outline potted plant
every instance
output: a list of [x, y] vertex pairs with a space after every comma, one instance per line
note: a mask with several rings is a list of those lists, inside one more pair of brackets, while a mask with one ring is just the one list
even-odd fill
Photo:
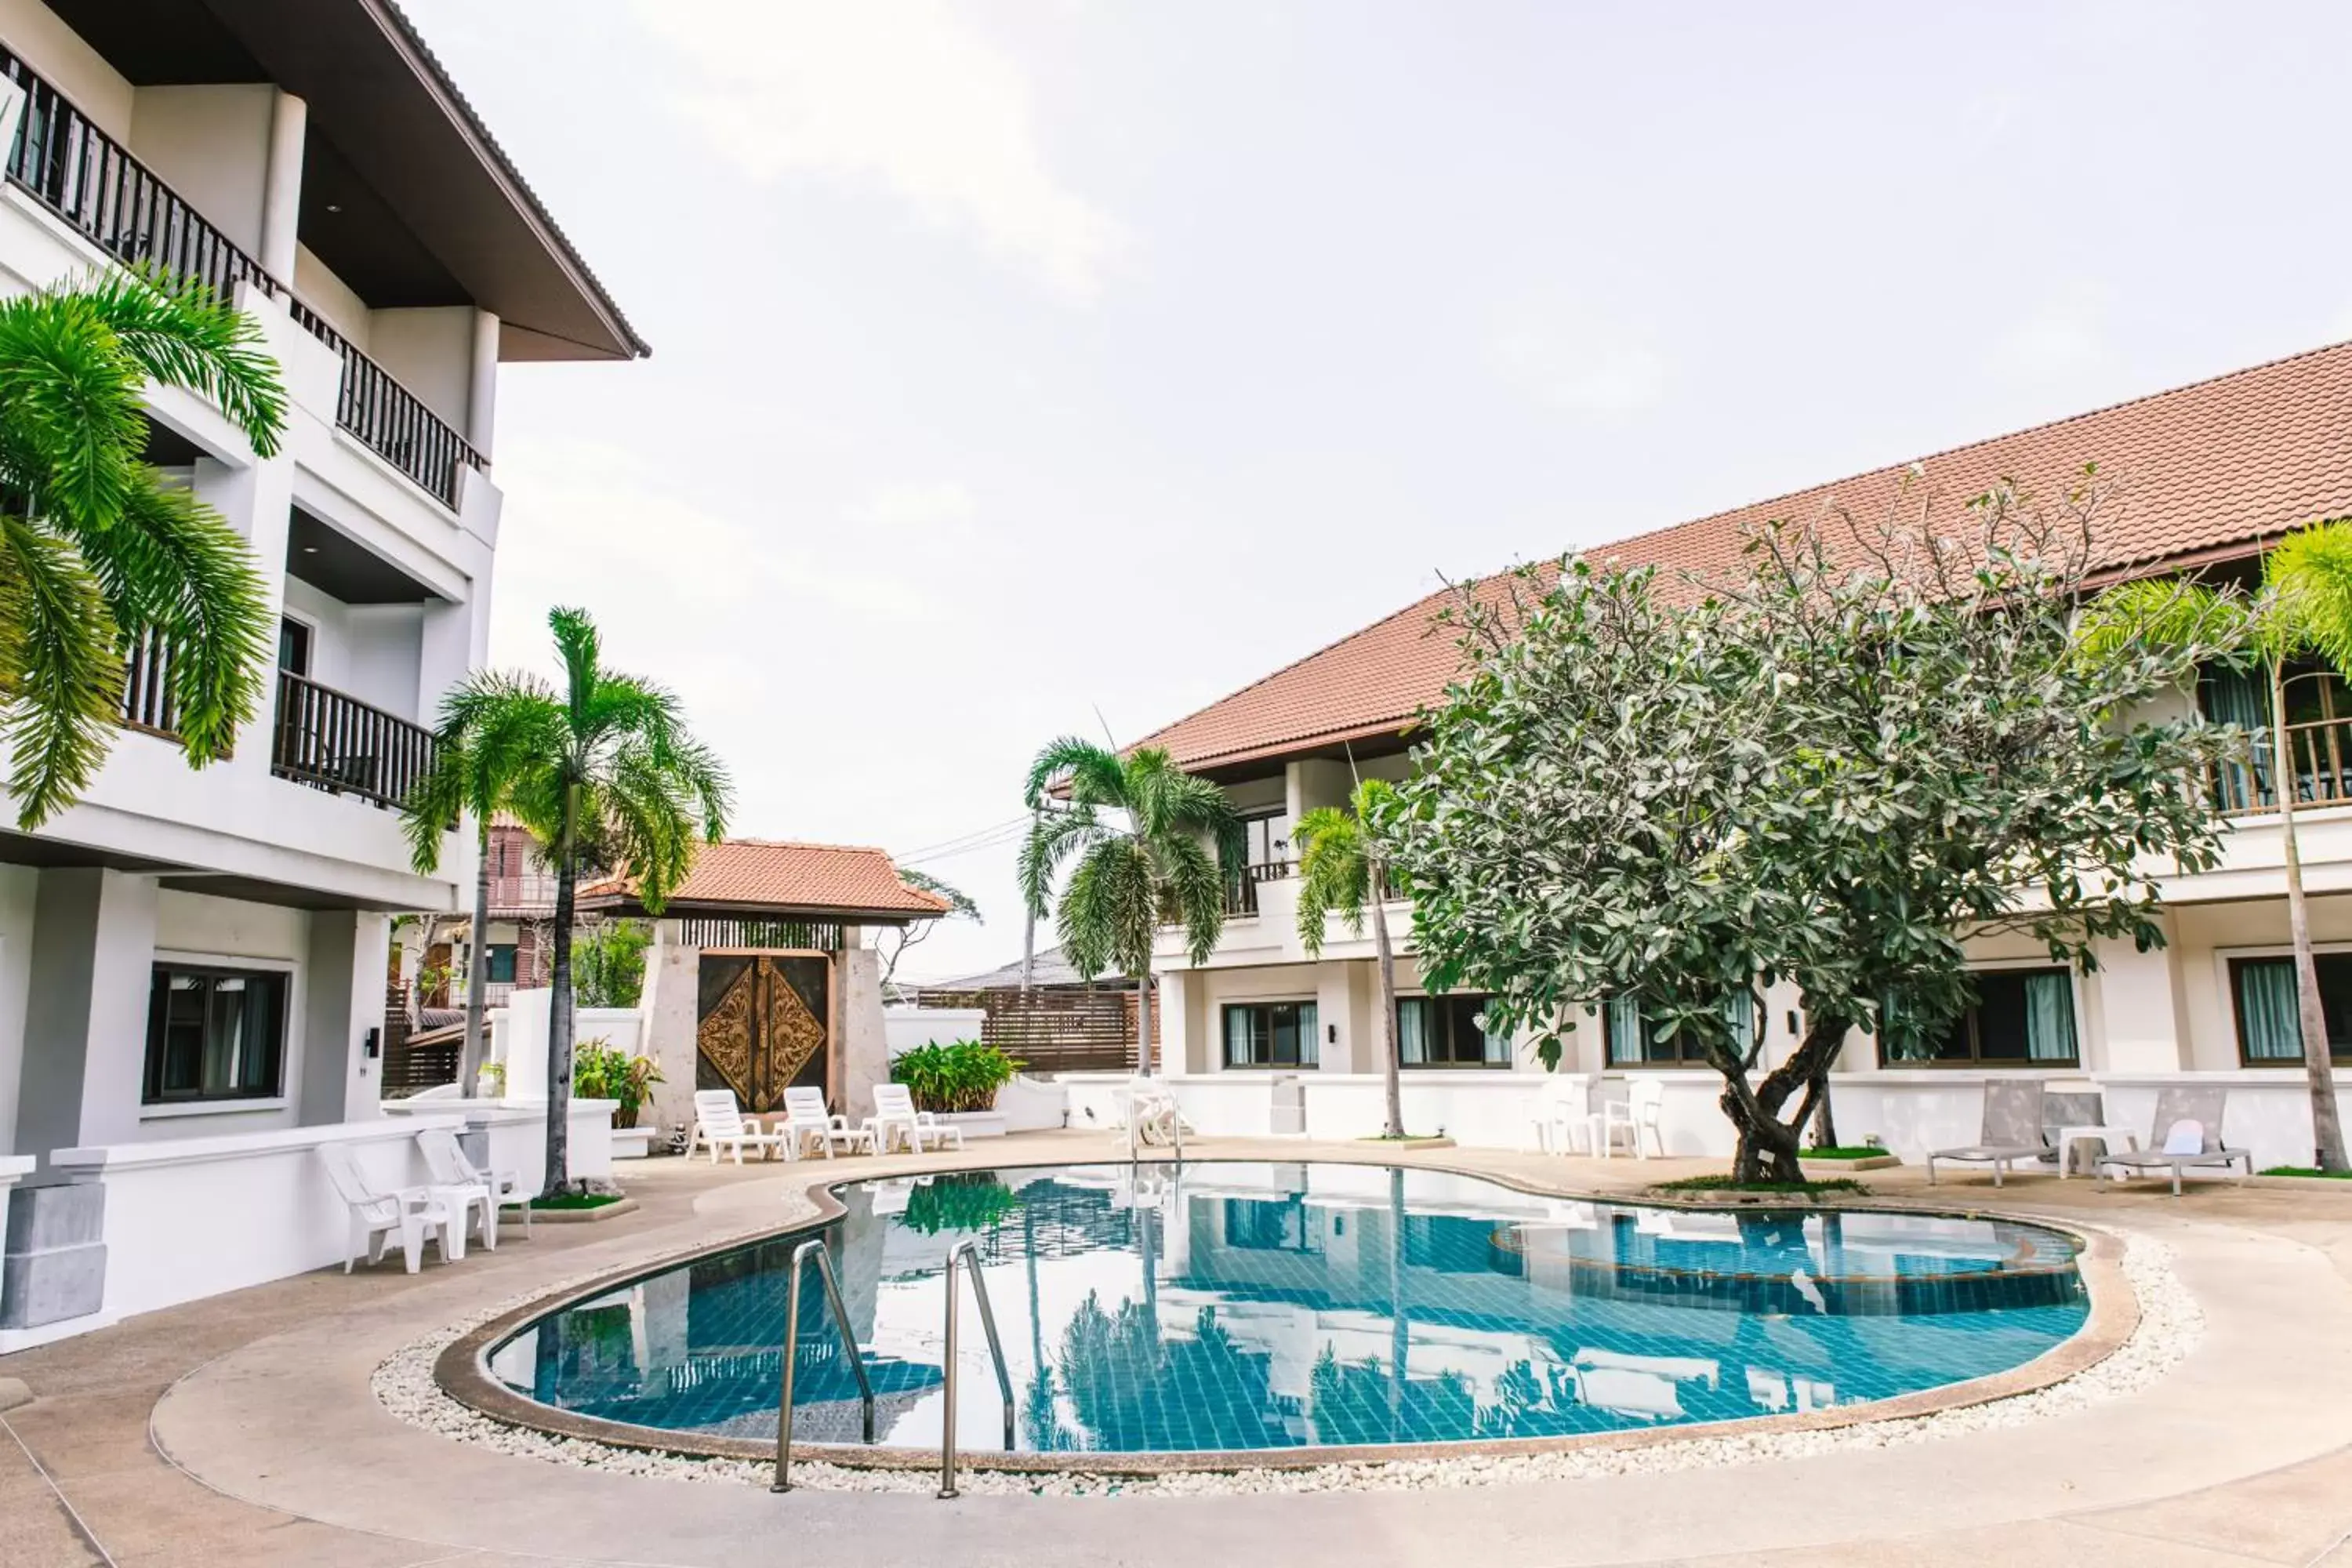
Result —
[[612, 1100], [616, 1102], [612, 1123], [617, 1129], [635, 1129], [640, 1110], [649, 1098], [651, 1085], [665, 1081], [655, 1061], [644, 1056], [632, 1056], [613, 1046], [609, 1039], [599, 1037], [582, 1042], [575, 1052], [573, 1089], [579, 1098]]
[[[918, 1110], [932, 1111], [944, 1118], [961, 1118], [994, 1123], [994, 1131], [1002, 1131], [1002, 1121], [992, 1116], [997, 1091], [1014, 1076], [1022, 1064], [997, 1047], [976, 1039], [961, 1039], [947, 1044], [933, 1041], [903, 1053], [891, 1063], [891, 1080], [906, 1086]], [[985, 1131], [987, 1127], [967, 1128], [971, 1131]]]
[[477, 1080], [477, 1094], [478, 1098], [494, 1100], [503, 1097], [506, 1067], [504, 1061], [484, 1061], [478, 1070]]

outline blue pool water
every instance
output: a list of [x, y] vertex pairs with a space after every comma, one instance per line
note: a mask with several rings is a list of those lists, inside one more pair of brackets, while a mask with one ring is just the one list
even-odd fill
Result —
[[[2030, 1226], [1893, 1214], [1673, 1210], [1536, 1198], [1468, 1177], [1368, 1166], [1205, 1163], [1005, 1170], [844, 1186], [846, 1215], [824, 1231], [877, 1396], [880, 1443], [930, 1447], [940, 1440], [944, 1262], [958, 1242], [978, 1241], [1018, 1401], [1017, 1446], [1026, 1451], [1223, 1450], [1569, 1435], [1799, 1411], [1894, 1395], [1994, 1373], [2030, 1361], [2079, 1329], [2087, 1310], [2070, 1239]], [[742, 1247], [652, 1276], [539, 1321], [492, 1352], [495, 1374], [540, 1403], [644, 1426], [772, 1438], [788, 1260], [798, 1236]], [[804, 1441], [857, 1439], [856, 1387], [813, 1279], [804, 1289], [794, 1433]], [[975, 1450], [1002, 1447], [1001, 1400], [967, 1286], [961, 1331], [959, 1441]]]

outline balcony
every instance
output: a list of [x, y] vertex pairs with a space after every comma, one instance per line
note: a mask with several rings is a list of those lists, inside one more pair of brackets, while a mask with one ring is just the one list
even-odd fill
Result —
[[1292, 864], [1286, 859], [1251, 864], [1244, 868], [1241, 876], [1227, 883], [1224, 912], [1229, 918], [1254, 917], [1258, 913], [1258, 889], [1263, 883], [1286, 879], [1292, 872]]
[[275, 774], [320, 789], [358, 796], [385, 809], [398, 809], [433, 764], [436, 744], [433, 733], [421, 726], [292, 672], [278, 671], [278, 706], [272, 737], [271, 763]]
[[[2296, 782], [2295, 802], [2298, 807], [2352, 805], [2352, 719], [2329, 719], [2287, 726], [2288, 750]], [[2250, 743], [2248, 760], [2220, 764], [2208, 778], [2210, 795], [2216, 808], [2226, 816], [2253, 816], [2276, 812], [2279, 802], [2271, 742], [2268, 731], [2257, 732]]]
[[340, 355], [343, 364], [336, 422], [446, 507], [458, 509], [462, 467], [485, 468], [481, 455], [381, 366], [359, 351], [247, 253], [13, 54], [0, 48], [0, 73], [25, 89], [27, 103], [6, 163], [6, 177], [110, 255], [129, 266], [152, 265], [175, 277], [197, 280], [226, 300], [242, 280], [285, 302], [294, 320]]

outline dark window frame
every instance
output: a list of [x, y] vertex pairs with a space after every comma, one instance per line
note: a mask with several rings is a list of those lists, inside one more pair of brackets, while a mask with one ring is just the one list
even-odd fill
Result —
[[[160, 958], [151, 966], [151, 989], [142, 1068], [141, 1101], [142, 1108], [271, 1101], [285, 1099], [293, 994], [293, 975], [290, 970]], [[165, 1080], [170, 1065], [167, 1033], [171, 1026], [168, 1003], [174, 977], [201, 978], [212, 984], [226, 980], [267, 982], [274, 995], [271, 1037], [263, 1042], [269, 1055], [263, 1084], [201, 1088], [203, 1047], [199, 1052], [199, 1088], [193, 1090], [167, 1089]], [[209, 1005], [205, 1010], [208, 1027], [213, 1015]]]
[[[317, 641], [317, 627], [310, 622], [291, 614], [281, 612], [277, 668], [304, 679], [312, 679]], [[296, 656], [290, 663], [288, 657], [289, 643]]]
[[[1488, 1059], [1484, 1054], [1486, 1036], [1472, 1020], [1490, 998], [1485, 993], [1426, 993], [1397, 996], [1395, 1026], [1401, 1071], [1508, 1071], [1515, 1066], [1515, 1052], [1507, 1040], [1502, 1060]], [[1424, 1039], [1435, 1045], [1441, 1040], [1448, 1054], [1442, 1058], [1408, 1062], [1402, 1056], [1404, 1009], [1416, 1005], [1428, 1008], [1431, 1018], [1442, 1021], [1442, 1029], [1424, 1029]], [[1465, 1026], [1478, 1037], [1479, 1055], [1465, 1058], [1454, 1052], [1459, 1029]]]
[[[1672, 1057], [1645, 1057], [1623, 1061], [1615, 1057], [1611, 1011], [1621, 998], [1612, 997], [1599, 1006], [1604, 1070], [1671, 1071], [1714, 1070], [1700, 1047], [1686, 1035], [1677, 1033], [1664, 1044], [1675, 1051]], [[1764, 1026], [1764, 1011], [1752, 992], [1748, 994], [1750, 1033]], [[1645, 1051], [1654, 1047], [1645, 1020], [1639, 1025]]]
[[1987, 979], [2022, 979], [2038, 975], [2056, 975], [2065, 979], [2074, 1047], [2072, 1055], [2063, 1058], [2035, 1058], [2026, 1055], [1986, 1056], [1982, 1048], [1982, 993], [1949, 1027], [1964, 1034], [1968, 1046], [1968, 1055], [1898, 1058], [1888, 1055], [1888, 1029], [1883, 1024], [1874, 1038], [1880, 1068], [1892, 1069], [2015, 1070], [2079, 1071], [2083, 1069], [2084, 1016], [2073, 970], [2065, 966], [2046, 964], [1998, 965], [1970, 971], [1971, 979], [1979, 988]]
[[[514, 984], [518, 971], [519, 942], [488, 942], [484, 951], [485, 984]], [[502, 977], [499, 973], [501, 955], [503, 955], [507, 973]]]
[[[2231, 1017], [2240, 1064], [2243, 1068], [2300, 1069], [2304, 1065], [2304, 1057], [2254, 1058], [2249, 1054], [2242, 994], [2242, 967], [2253, 963], [2293, 963], [2292, 953], [2258, 952], [2226, 956]], [[2315, 952], [2315, 966], [2325, 965], [2320, 976], [2324, 1012], [2326, 1007], [2327, 969], [2352, 969], [2352, 951]], [[2331, 1029], [2330, 1056], [2333, 1064], [2352, 1067], [2352, 1035], [2347, 1035], [2344, 1047], [2339, 1049]], [[2352, 977], [2347, 977], [2347, 989], [2352, 991]], [[2352, 1013], [2352, 1003], [2347, 1003], [2347, 1013]]]
[[[1220, 1008], [1218, 1047], [1223, 1071], [1319, 1070], [1321, 1021], [1316, 998], [1289, 998], [1223, 1003]], [[1269, 1059], [1244, 1061], [1234, 1060], [1231, 1017], [1235, 1012], [1263, 1012], [1268, 1015], [1265, 1032]], [[1272, 1059], [1276, 1034], [1275, 1011], [1286, 1008], [1293, 1010], [1292, 1028], [1295, 1051], [1298, 1059], [1288, 1061]], [[1301, 1008], [1314, 1010], [1315, 1017], [1312, 1026], [1301, 1030], [1296, 1011]]]

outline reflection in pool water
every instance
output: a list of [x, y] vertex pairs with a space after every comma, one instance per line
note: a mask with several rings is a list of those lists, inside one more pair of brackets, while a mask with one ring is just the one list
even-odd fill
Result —
[[[1025, 1451], [1238, 1449], [1554, 1436], [1798, 1411], [1911, 1392], [2021, 1365], [2074, 1332], [2087, 1310], [2069, 1239], [2029, 1226], [1906, 1215], [1673, 1210], [1530, 1197], [1469, 1177], [1370, 1166], [1212, 1163], [1013, 1170], [851, 1184], [839, 1194], [848, 1213], [825, 1231], [879, 1403], [881, 1443], [929, 1447], [940, 1440], [942, 1268], [954, 1245], [977, 1240], [1020, 1401], [1019, 1444]], [[539, 1402], [644, 1426], [772, 1437], [790, 1237], [718, 1254], [617, 1289], [527, 1329], [491, 1354], [494, 1373]], [[856, 1441], [856, 1385], [814, 1284], [804, 1294], [794, 1432], [805, 1441]], [[959, 1441], [975, 1451], [998, 1447], [1003, 1436], [984, 1341], [965, 1320]]]

